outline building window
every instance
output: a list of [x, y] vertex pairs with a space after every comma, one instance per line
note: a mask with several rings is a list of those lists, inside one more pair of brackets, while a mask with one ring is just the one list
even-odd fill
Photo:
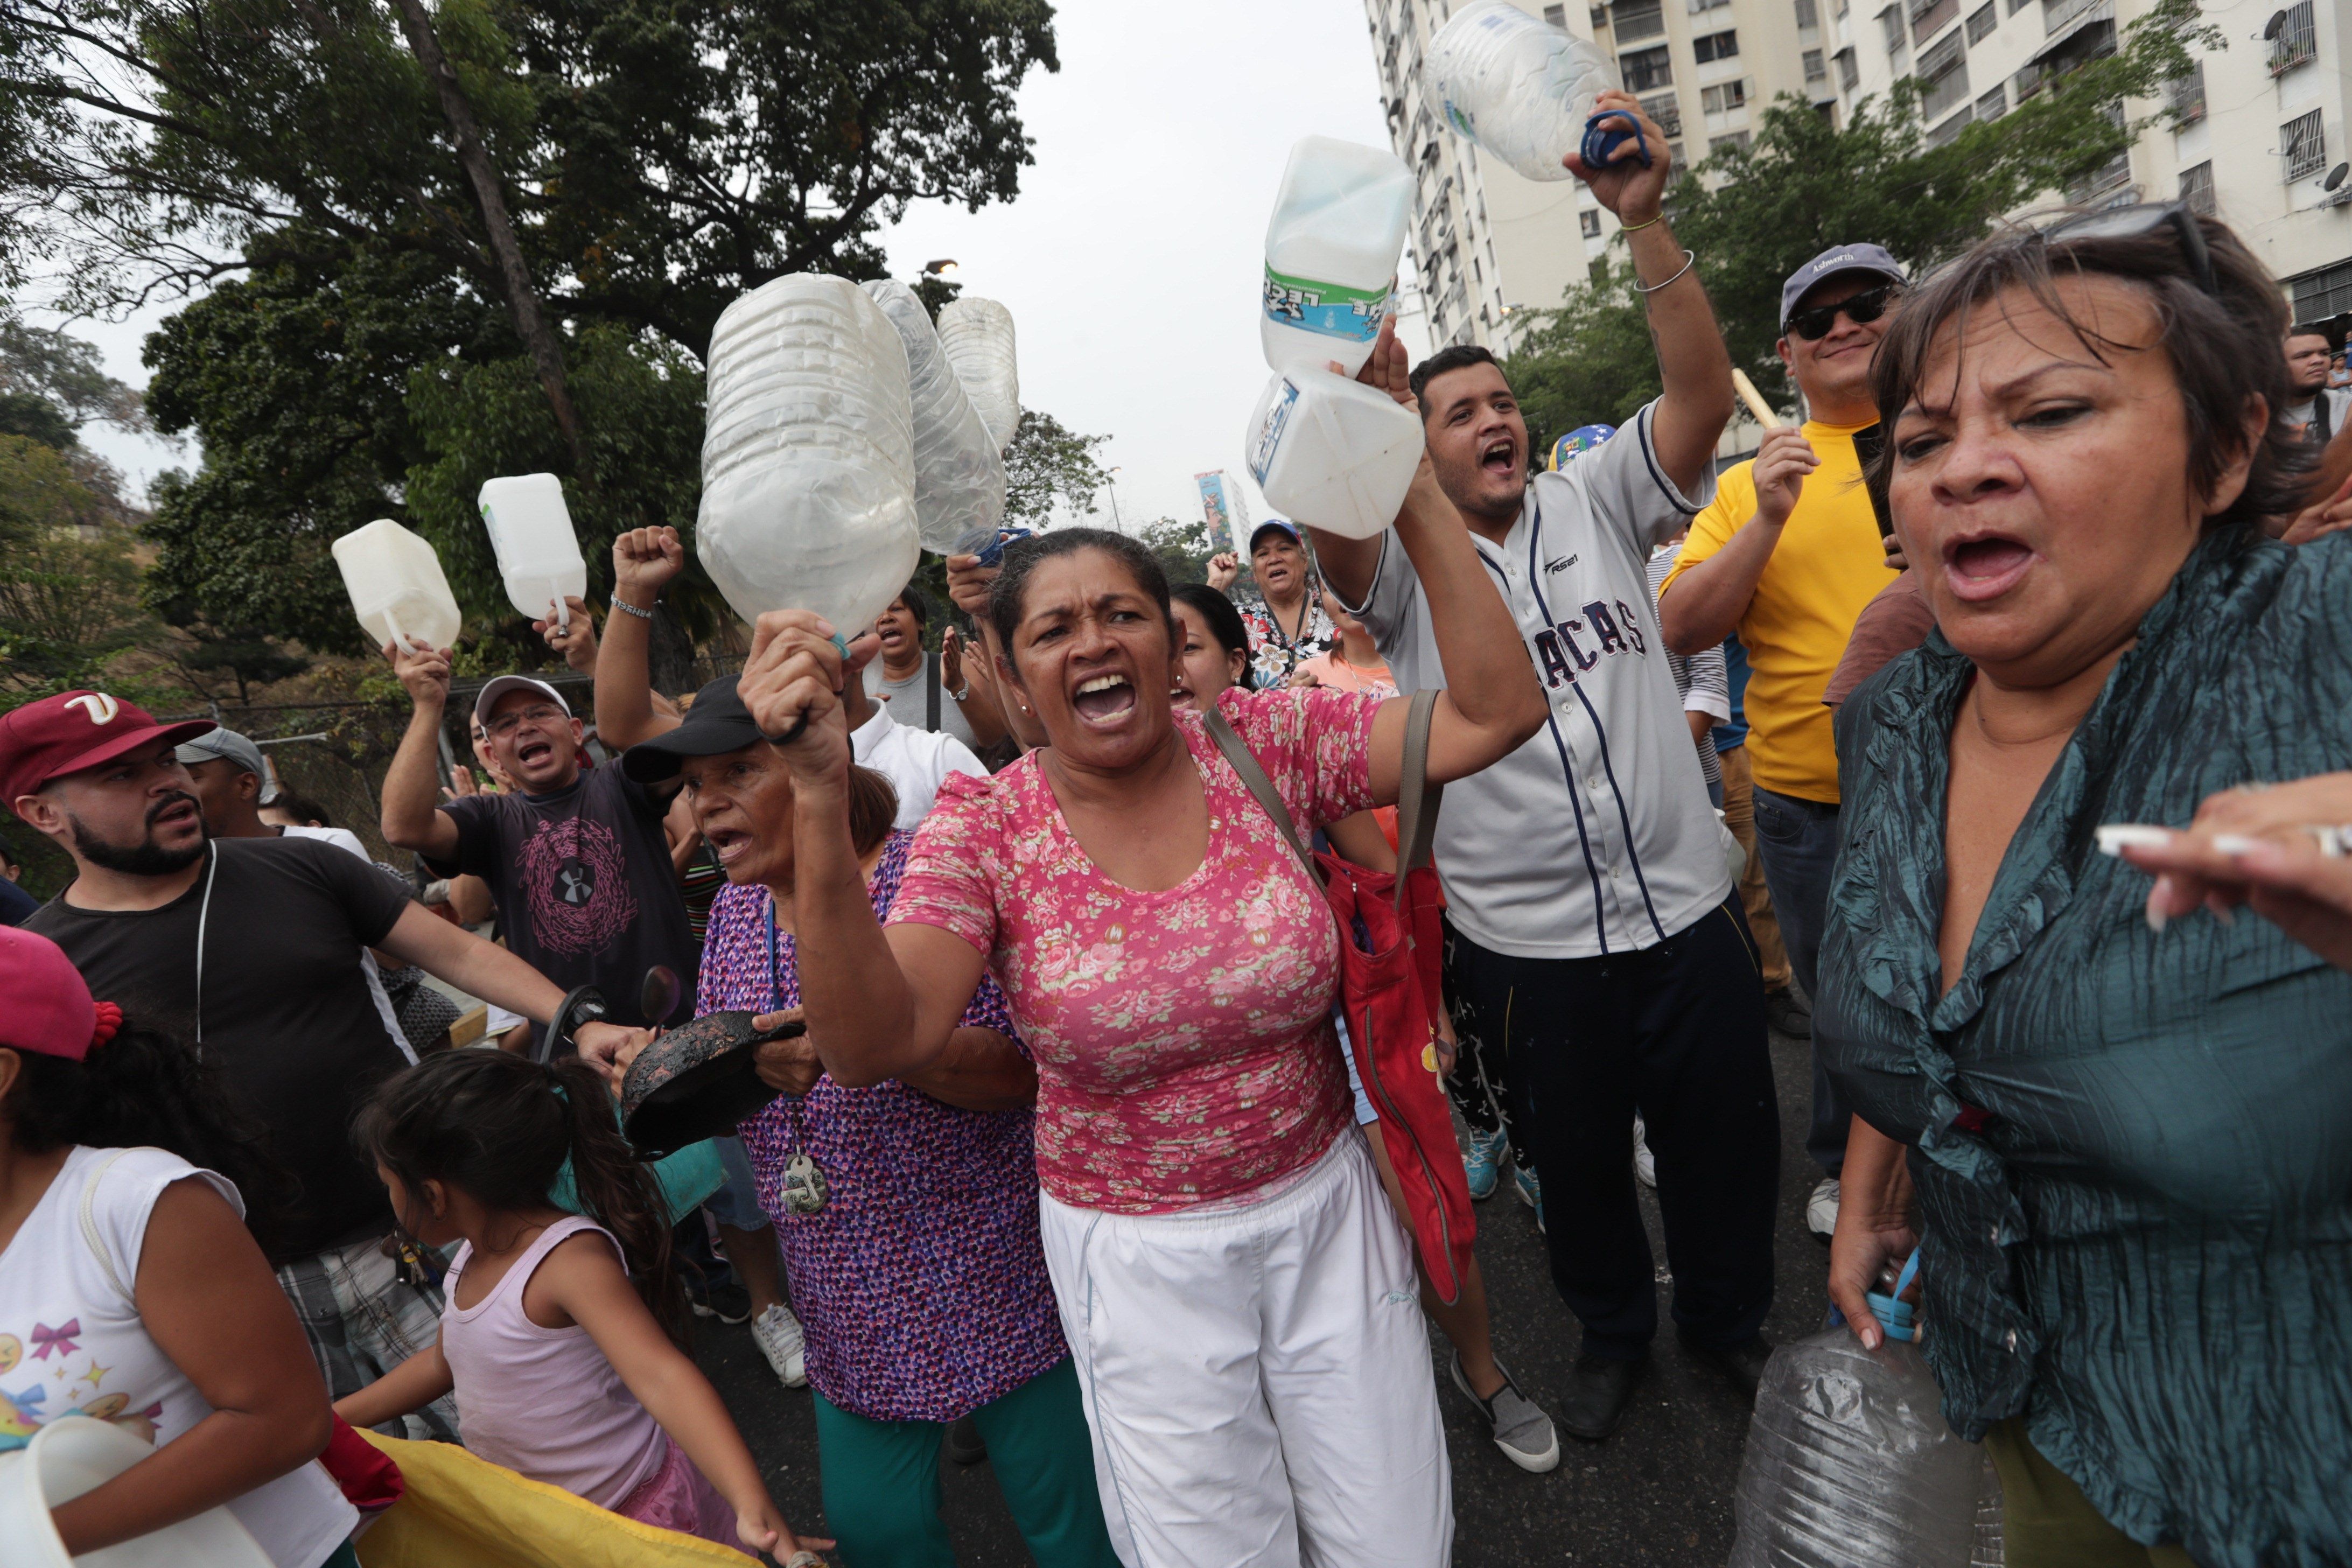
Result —
[[2352, 309], [2352, 260], [2335, 264], [2287, 280], [2294, 302], [2292, 320], [2298, 321], [2319, 321]]
[[1543, 9], [1544, 19], [1548, 25], [1566, 31], [1566, 8], [1564, 5], [1548, 5]]
[[1900, 6], [1891, 5], [1878, 14], [1885, 48], [1891, 57], [1906, 47], [1906, 39]]
[[1750, 134], [1748, 131], [1743, 130], [1709, 139], [1708, 149], [1710, 156], [1719, 152], [1733, 148], [1745, 149], [1749, 145]]
[[1658, 0], [1641, 0], [1640, 4], [1620, 5], [1612, 9], [1612, 26], [1615, 37], [1621, 43], [1664, 36], [1665, 30]]
[[1590, 8], [1590, 22], [1593, 32], [1597, 37], [1610, 25], [1606, 7], [1600, 5], [1594, 5]]
[[1674, 141], [1667, 144], [1672, 163], [1677, 167], [1688, 167], [1683, 142]]
[[2006, 15], [2013, 16], [2027, 5], [2032, 3], [2032, 0], [2007, 0]]
[[1795, 0], [1794, 9], [1797, 25], [1801, 29], [1815, 27], [1819, 22], [1816, 0]]
[[1979, 98], [1975, 105], [1974, 117], [1979, 122], [1998, 119], [2007, 111], [2006, 84], [1997, 84], [1994, 88]]
[[1939, 147], [1948, 144], [1972, 121], [1972, 110], [1964, 105], [1958, 111], [1929, 132], [1927, 139], [1929, 146]]
[[1625, 90], [1638, 94], [1672, 85], [1670, 49], [1664, 45], [1619, 55], [1619, 65]]
[[1710, 114], [1726, 112], [1744, 107], [1747, 100], [1745, 78], [1706, 87], [1702, 89], [1703, 110]]
[[1657, 123], [1663, 132], [1670, 137], [1681, 135], [1683, 127], [1680, 119], [1678, 95], [1669, 92], [1639, 100], [1641, 111]]
[[1986, 0], [1986, 4], [1969, 15], [1966, 26], [1967, 40], [1972, 45], [1993, 32], [1998, 24], [1998, 16], [1993, 0]]
[[1736, 30], [1718, 33], [1697, 37], [1692, 41], [1696, 59], [1701, 64], [1738, 57], [1739, 50]]
[[2189, 210], [2210, 216], [2216, 215], [2217, 207], [2212, 174], [2212, 165], [2210, 160], [2181, 171], [2179, 176], [2179, 202]]
[[1802, 59], [1805, 81], [1811, 82], [1825, 79], [1827, 74], [1823, 53], [1820, 48], [1802, 50]]
[[1839, 78], [1842, 90], [1852, 92], [1858, 87], [1859, 79], [1858, 63], [1854, 49], [1850, 45], [1837, 52], [1834, 58], [1838, 67]]
[[2325, 166], [2325, 146], [2321, 110], [2315, 109], [2281, 127], [2281, 150], [2285, 163], [2284, 178], [2289, 181], [2317, 173]]
[[2316, 52], [2313, 0], [2300, 0], [2284, 13], [2285, 20], [2277, 36], [2270, 41], [2269, 66], [2271, 73], [2275, 76], [2314, 58]]
[[1689, 12], [1694, 16], [1708, 11], [1728, 5], [1731, 0], [1688, 0]]
[[1927, 40], [1958, 16], [1959, 0], [1926, 0], [1925, 4], [1914, 4], [1911, 9], [1911, 31], [1915, 40]]
[[1954, 106], [1968, 101], [1969, 89], [1961, 35], [1954, 32], [1921, 54], [1917, 74], [1925, 89], [1919, 107], [1922, 119], [1932, 125]]
[[2179, 126], [2193, 123], [2203, 119], [2207, 110], [2204, 78], [2201, 60], [2194, 62], [2189, 72], [2168, 84], [2169, 104]]
[[1601, 217], [1598, 210], [1587, 209], [1580, 213], [1580, 225], [1582, 237], [1588, 240], [1600, 238], [1601, 229]]
[[[2127, 144], [2106, 163], [2086, 175], [2069, 183], [2065, 192], [2068, 204], [2075, 205], [2090, 205], [2095, 198], [2130, 179], [2129, 148]], [[2103, 110], [2103, 117], [2120, 132], [2126, 125], [2121, 103], [2111, 103]], [[2121, 200], [2128, 200], [2133, 193], [2126, 191]], [[2117, 201], [2109, 201], [2101, 205], [2119, 205]]]

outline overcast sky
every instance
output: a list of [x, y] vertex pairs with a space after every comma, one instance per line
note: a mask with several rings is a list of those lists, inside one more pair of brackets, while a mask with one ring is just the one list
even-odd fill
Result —
[[[1080, 432], [1110, 436], [1101, 460], [1117, 467], [1118, 508], [1129, 525], [1158, 516], [1198, 516], [1194, 473], [1222, 468], [1241, 478], [1244, 427], [1267, 376], [1255, 327], [1265, 227], [1288, 147], [1312, 132], [1385, 146], [1376, 71], [1360, 0], [1187, 0], [1182, 4], [1068, 0], [1056, 17], [1060, 73], [1032, 72], [1019, 103], [1035, 153], [1016, 201], [971, 213], [926, 203], [884, 235], [892, 273], [910, 279], [931, 258], [955, 258], [967, 292], [1001, 300], [1016, 318], [1023, 401]], [[135, 485], [194, 456], [93, 426], [84, 438], [130, 473]], [[143, 385], [137, 350], [152, 317], [122, 324], [78, 322], [73, 329], [100, 343], [112, 374]], [[1252, 515], [1266, 510], [1253, 490]]]

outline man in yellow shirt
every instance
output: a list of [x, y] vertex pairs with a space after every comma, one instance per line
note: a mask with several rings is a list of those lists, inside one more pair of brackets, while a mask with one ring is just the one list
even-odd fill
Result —
[[[1810, 417], [1801, 427], [1767, 430], [1756, 458], [1719, 476], [1716, 500], [1696, 517], [1678, 563], [1661, 587], [1661, 628], [1670, 649], [1694, 653], [1737, 633], [1752, 670], [1745, 697], [1756, 829], [1765, 876], [1797, 977], [1809, 997], [1817, 994], [1817, 963], [1838, 827], [1839, 788], [1831, 715], [1822, 697], [1862, 609], [1892, 578], [1854, 439], [1879, 421], [1869, 384], [1872, 361], [1906, 279], [1883, 247], [1859, 244], [1831, 247], [1785, 280], [1778, 352], [1801, 391]], [[1833, 1092], [1816, 1050], [1808, 1149], [1826, 1174], [1808, 1204], [1808, 1226], [1824, 1240], [1833, 1226], [1849, 1113]]]

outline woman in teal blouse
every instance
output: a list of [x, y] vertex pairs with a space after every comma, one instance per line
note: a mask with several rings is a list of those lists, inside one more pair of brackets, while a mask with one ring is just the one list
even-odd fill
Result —
[[2099, 854], [2094, 829], [2113, 823], [2184, 826], [2216, 792], [2352, 766], [2352, 538], [2294, 550], [2262, 540], [2259, 520], [2292, 510], [2303, 459], [2272, 414], [2286, 400], [2279, 289], [2225, 226], [2165, 205], [1989, 241], [1916, 292], [1878, 351], [1877, 399], [1891, 436], [1883, 468], [1898, 531], [1941, 629], [1848, 700], [1838, 719], [1843, 816], [1815, 1026], [1856, 1112], [1832, 1261], [1832, 1293], [1867, 1343], [1878, 1331], [1860, 1297], [1885, 1262], [1921, 1247], [1925, 1347], [1957, 1430], [1988, 1440], [2004, 1483], [2011, 1568], [2164, 1563], [2270, 1568], [2352, 1562], [2352, 978], [2264, 919], [2192, 916], [2207, 888], [2176, 875], [2155, 899], [2145, 869]]

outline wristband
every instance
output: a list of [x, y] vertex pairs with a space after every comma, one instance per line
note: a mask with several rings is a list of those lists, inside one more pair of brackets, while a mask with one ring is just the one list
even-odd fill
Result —
[[616, 595], [610, 601], [612, 608], [640, 618], [650, 620], [656, 618], [653, 609], [642, 609], [620, 598]]

